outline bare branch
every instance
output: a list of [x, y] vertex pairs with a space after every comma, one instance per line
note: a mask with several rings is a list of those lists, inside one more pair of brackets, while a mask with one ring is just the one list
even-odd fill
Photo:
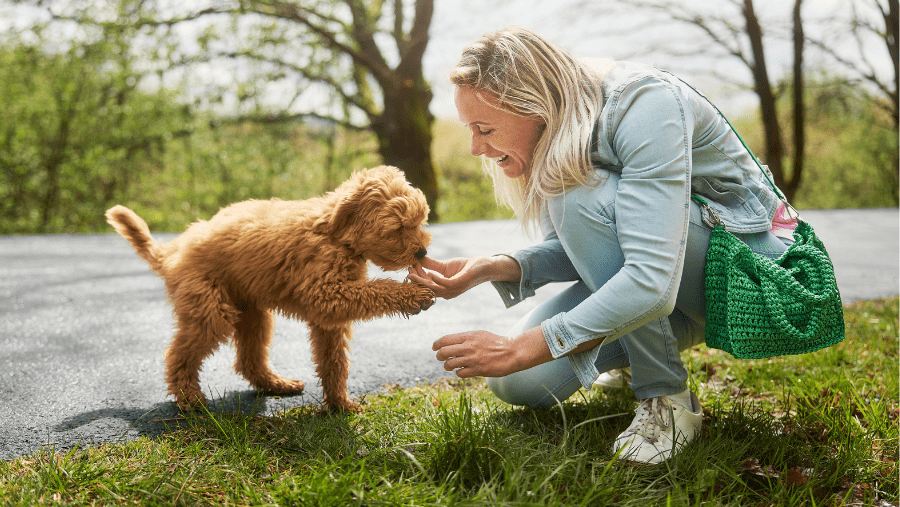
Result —
[[885, 94], [889, 95], [893, 92], [888, 88], [887, 84], [882, 82], [877, 76], [871, 66], [863, 60], [867, 68], [863, 68], [852, 60], [845, 58], [838, 53], [831, 47], [815, 39], [807, 38], [806, 41], [815, 46], [837, 62], [858, 75], [866, 81], [874, 85]]
[[392, 35], [401, 55], [405, 53], [407, 49], [406, 50], [407, 41], [403, 29], [405, 18], [403, 10], [403, 0], [393, 0], [394, 14]]
[[360, 0], [346, 0], [353, 18], [352, 29], [353, 35], [360, 48], [357, 52], [360, 56], [359, 60], [363, 65], [383, 87], [389, 86], [393, 78], [391, 70], [384, 59], [374, 39], [374, 34], [371, 29], [376, 23], [370, 19], [365, 6]]
[[337, 93], [345, 103], [358, 108], [365, 114], [370, 117], [377, 114], [371, 102], [362, 100], [360, 95], [348, 93], [343, 89], [342, 83], [337, 76], [324, 73], [316, 73], [307, 68], [268, 55], [257, 53], [249, 50], [244, 51], [209, 53], [202, 57], [185, 58], [173, 63], [173, 66], [187, 67], [199, 63], [208, 63], [220, 58], [236, 59], [245, 58], [264, 63], [268, 63], [296, 73], [308, 81], [321, 83], [327, 86]]
[[313, 119], [335, 124], [345, 129], [355, 131], [365, 131], [369, 130], [369, 126], [362, 126], [354, 124], [343, 119], [339, 119], [331, 116], [310, 112], [290, 114], [269, 114], [247, 115], [240, 115], [221, 120], [219, 120], [218, 124], [237, 124], [245, 122], [250, 122], [260, 124], [282, 124]]
[[[640, 1], [628, 2], [632, 6], [647, 9], [651, 9], [664, 14], [669, 18], [673, 20], [695, 26], [705, 33], [711, 40], [721, 47], [729, 54], [738, 58], [749, 67], [753, 66], [742, 50], [739, 42], [742, 34], [742, 29], [732, 24], [729, 20], [713, 16], [705, 16], [697, 12], [685, 9], [682, 5], [666, 2]], [[716, 32], [712, 26], [723, 26], [727, 31], [728, 38]], [[741, 8], [735, 1], [730, 0], [736, 7]]]
[[[336, 32], [327, 29], [320, 24], [315, 22], [313, 18], [322, 18], [345, 27], [343, 23], [332, 17], [328, 17], [292, 3], [280, 0], [246, 0], [245, 8], [255, 13], [280, 19], [296, 22], [306, 27], [321, 38], [323, 43], [338, 52], [346, 54], [352, 58], [357, 64], [361, 65], [371, 72], [379, 81], [390, 79], [390, 70], [377, 48], [372, 37], [370, 43], [375, 49], [367, 46], [367, 42], [359, 40], [361, 49], [357, 49], [342, 42]], [[357, 1], [348, 2], [351, 6], [351, 11], [355, 10], [353, 6]], [[356, 32], [357, 28], [354, 23], [354, 34], [358, 36]]]
[[[397, 68], [398, 74], [407, 78], [415, 76], [421, 73], [421, 65], [426, 46], [429, 39], [429, 30], [433, 14], [433, 0], [416, 0], [415, 13], [413, 23], [405, 52], [401, 54], [401, 61]], [[394, 0], [399, 3], [401, 0]]]
[[[143, 17], [131, 25], [138, 28], [167, 26], [170, 27], [187, 22], [194, 21], [213, 15], [229, 14], [236, 11], [232, 8], [227, 8], [219, 6], [209, 8], [194, 12], [184, 16], [160, 20]], [[54, 13], [51, 9], [47, 9], [53, 19], [57, 21], [67, 21], [76, 22], [82, 25], [90, 25], [108, 28], [118, 26], [116, 22], [109, 22], [97, 21], [88, 17], [68, 16]]]

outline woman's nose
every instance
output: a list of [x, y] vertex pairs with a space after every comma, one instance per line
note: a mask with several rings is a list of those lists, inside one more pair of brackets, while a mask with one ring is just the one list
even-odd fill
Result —
[[478, 156], [482, 155], [485, 151], [485, 143], [476, 135], [472, 135], [470, 151], [473, 156]]

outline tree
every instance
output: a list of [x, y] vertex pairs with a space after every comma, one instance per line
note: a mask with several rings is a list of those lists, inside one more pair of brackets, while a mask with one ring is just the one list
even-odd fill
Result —
[[[257, 121], [270, 123], [314, 119], [356, 130], [372, 130], [378, 139], [378, 149], [384, 163], [403, 169], [411, 183], [425, 193], [432, 210], [431, 220], [437, 220], [435, 212], [439, 193], [431, 152], [433, 117], [429, 109], [432, 93], [424, 77], [422, 62], [433, 12], [433, 0], [402, 1], [366, 0], [291, 1], [285, 0], [232, 0], [183, 12], [149, 1], [121, 0], [133, 8], [132, 26], [166, 39], [168, 66], [172, 71], [190, 68], [218, 72], [229, 63], [238, 83], [228, 82], [229, 89], [237, 94], [238, 108], [230, 113], [232, 122]], [[66, 12], [55, 12], [57, 18], [72, 20], [82, 25], [95, 23], [99, 16], [68, 8]], [[190, 25], [196, 34], [194, 49], [186, 48], [183, 39], [186, 32], [177, 28]]]
[[[832, 29], [830, 33], [855, 33], [860, 46], [867, 44], [860, 35], [864, 32], [882, 34], [895, 68], [893, 86], [880, 80], [869, 61], [846, 58], [833, 49], [833, 41], [818, 40], [810, 36], [804, 28], [805, 22], [801, 16], [803, 0], [793, 0], [791, 29], [784, 29], [780, 24], [772, 24], [765, 30], [752, 0], [731, 0], [694, 9], [686, 3], [667, 0], [619, 0], [620, 4], [659, 15], [664, 19], [695, 27], [712, 45], [702, 45], [693, 40], [689, 48], [683, 48], [683, 54], [695, 55], [698, 45], [712, 58], [724, 57], [739, 62], [751, 72], [753, 89], [759, 100], [760, 115], [764, 133], [764, 152], [759, 154], [769, 166], [778, 185], [791, 200], [801, 185], [805, 163], [805, 124], [804, 81], [807, 44], [821, 50], [871, 82], [888, 97], [896, 119], [897, 75], [897, 0], [857, 0], [853, 3], [856, 14], [852, 20], [838, 20], [844, 27]], [[770, 76], [765, 50], [767, 39], [793, 40], [792, 80], [773, 80]], [[778, 96], [786, 90], [792, 90], [791, 150], [785, 148], [785, 134], [780, 121]], [[884, 26], [859, 14], [856, 5], [873, 4], [882, 15]], [[656, 49], [679, 57], [680, 49], [669, 38], [659, 47], [647, 46], [648, 50]], [[721, 77], [727, 82], [738, 84], [733, 76]], [[644, 25], [653, 25], [645, 20]]]
[[[868, 13], [864, 12], [857, 3], [853, 4], [849, 30], [838, 30], [837, 33], [848, 34], [854, 39], [856, 51], [852, 58], [844, 55], [834, 49], [834, 45], [823, 41], [810, 41], [816, 46], [849, 71], [851, 75], [870, 85], [884, 98], [875, 102], [891, 117], [895, 140], [900, 128], [900, 42], [897, 31], [900, 26], [900, 0], [868, 0], [864, 5], [871, 7]], [[878, 65], [872, 62], [870, 54], [866, 51], [870, 38], [883, 43], [893, 67], [893, 75], [885, 75], [879, 72]], [[895, 180], [900, 172], [900, 157], [894, 155], [887, 169], [890, 173], [891, 178]]]
[[[839, 34], [852, 37], [855, 42], [855, 55], [849, 57], [837, 51], [831, 41], [811, 40], [812, 44], [827, 54], [851, 73], [851, 75], [871, 85], [886, 98], [880, 105], [891, 117], [896, 131], [900, 120], [898, 113], [900, 100], [900, 53], [897, 29], [900, 24], [900, 0], [869, 0], [861, 4], [853, 3], [849, 26], [834, 31]], [[868, 40], [870, 36], [884, 44], [893, 66], [893, 76], [882, 75], [878, 69], [878, 65], [871, 60], [871, 56], [865, 49], [871, 44]], [[862, 6], [870, 7], [869, 12], [864, 12]]]

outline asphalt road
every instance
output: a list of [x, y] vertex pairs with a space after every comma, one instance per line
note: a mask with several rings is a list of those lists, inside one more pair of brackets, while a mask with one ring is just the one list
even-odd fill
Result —
[[[174, 326], [161, 282], [123, 239], [114, 234], [0, 237], [0, 459], [27, 455], [47, 445], [63, 451], [73, 447], [161, 434], [179, 413], [163, 382], [163, 353]], [[559, 290], [543, 288], [537, 297], [507, 311], [491, 287], [486, 284], [453, 301], [440, 301], [431, 310], [410, 319], [390, 318], [356, 325], [349, 388], [352, 398], [379, 391], [387, 382], [407, 386], [448, 376], [429, 348], [433, 340], [444, 334], [469, 329], [484, 329], [501, 334], [536, 304]], [[898, 295], [898, 209], [892, 209], [804, 211], [832, 255], [844, 302]], [[307, 383], [307, 392], [294, 398], [258, 397], [245, 381], [232, 371], [233, 349], [225, 346], [206, 361], [201, 377], [202, 386], [217, 408], [234, 411], [273, 413], [295, 406], [322, 402], [303, 323], [278, 318], [271, 353], [274, 370]], [[514, 221], [490, 221], [431, 225], [434, 243], [428, 252], [436, 258], [490, 254], [513, 250], [531, 242]], [[402, 273], [384, 275], [374, 268], [371, 274], [402, 279]]]

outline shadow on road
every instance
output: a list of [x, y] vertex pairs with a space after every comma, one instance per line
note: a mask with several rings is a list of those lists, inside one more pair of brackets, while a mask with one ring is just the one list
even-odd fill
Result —
[[[79, 413], [67, 417], [54, 426], [54, 431], [61, 432], [75, 430], [99, 420], [117, 420], [128, 424], [127, 432], [132, 438], [135, 434], [155, 438], [167, 432], [189, 427], [193, 415], [183, 413], [173, 401], [154, 404], [151, 408], [107, 408]], [[280, 398], [275, 398], [261, 394], [254, 390], [228, 392], [211, 400], [206, 409], [213, 414], [239, 414], [247, 416], [269, 412], [267, 405]], [[207, 412], [200, 410], [195, 415], [202, 416]]]

